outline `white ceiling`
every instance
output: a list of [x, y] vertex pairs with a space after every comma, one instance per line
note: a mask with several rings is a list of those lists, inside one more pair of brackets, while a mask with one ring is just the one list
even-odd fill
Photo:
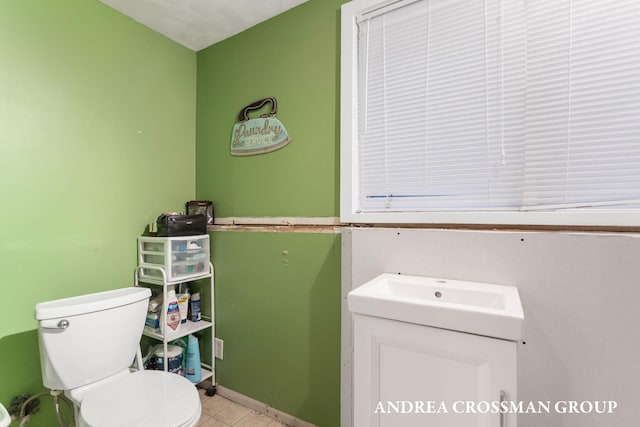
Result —
[[286, 11], [309, 0], [99, 0], [103, 3], [113, 8], [146, 26], [195, 51], [200, 50]]

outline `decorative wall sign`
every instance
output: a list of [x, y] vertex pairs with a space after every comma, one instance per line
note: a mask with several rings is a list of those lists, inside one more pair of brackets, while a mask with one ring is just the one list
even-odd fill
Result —
[[[243, 108], [238, 115], [237, 123], [233, 126], [231, 145], [231, 154], [237, 156], [244, 156], [260, 154], [271, 152], [282, 148], [288, 144], [291, 140], [283, 124], [276, 118], [277, 108], [276, 98], [268, 97], [255, 102]], [[264, 114], [257, 118], [248, 118], [249, 111], [258, 110], [269, 103], [271, 103], [271, 110], [269, 114]]]

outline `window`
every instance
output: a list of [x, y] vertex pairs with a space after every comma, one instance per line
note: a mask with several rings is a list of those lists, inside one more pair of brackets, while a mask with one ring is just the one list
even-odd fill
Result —
[[635, 0], [404, 0], [398, 1], [356, 0], [342, 6], [341, 185], [341, 216], [342, 222], [532, 224], [640, 226], [640, 4]]

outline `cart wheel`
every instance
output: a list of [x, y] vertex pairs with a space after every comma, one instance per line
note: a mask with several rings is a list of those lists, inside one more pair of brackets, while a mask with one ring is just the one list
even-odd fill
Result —
[[216, 386], [210, 386], [206, 391], [206, 395], [210, 397], [215, 395], [217, 390], [216, 391]]

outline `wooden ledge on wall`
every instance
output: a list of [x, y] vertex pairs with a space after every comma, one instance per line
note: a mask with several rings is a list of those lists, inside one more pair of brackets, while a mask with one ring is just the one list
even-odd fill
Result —
[[285, 232], [289, 233], [293, 232], [308, 233], [339, 233], [341, 224], [338, 217], [224, 217], [220, 218], [215, 218], [215, 224], [206, 228], [210, 231], [242, 231], [265, 232]]
[[241, 231], [274, 232], [330, 233], [340, 233], [340, 227], [373, 228], [434, 229], [465, 230], [510, 231], [553, 232], [616, 233], [640, 233], [640, 227], [616, 226], [567, 226], [533, 225], [466, 224], [352, 224], [340, 223], [340, 217], [217, 217], [213, 226], [208, 226], [208, 231]]

